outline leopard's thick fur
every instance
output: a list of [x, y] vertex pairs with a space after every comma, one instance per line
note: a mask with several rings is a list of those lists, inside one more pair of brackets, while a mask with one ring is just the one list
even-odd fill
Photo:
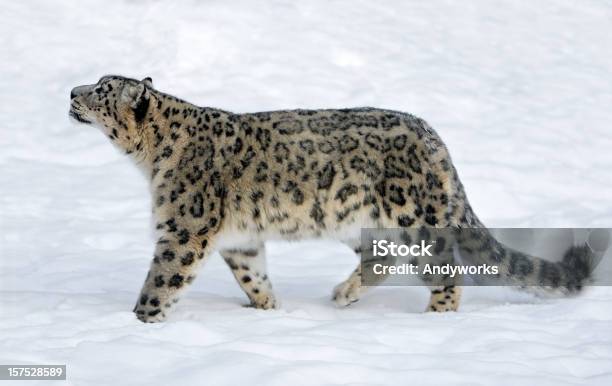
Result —
[[[326, 110], [299, 110], [236, 114], [213, 108], [199, 107], [154, 89], [150, 77], [140, 81], [118, 76], [104, 76], [97, 84], [77, 87], [72, 90], [70, 116], [81, 122], [98, 126], [118, 148], [131, 156], [150, 178], [154, 216], [158, 237], [153, 261], [134, 311], [141, 322], [163, 321], [185, 287], [195, 279], [198, 268], [215, 249], [220, 252], [255, 308], [269, 309], [278, 306], [265, 265], [264, 241], [272, 238], [292, 240], [315, 237], [334, 238], [349, 245], [359, 254], [359, 228], [436, 227], [483, 227], [472, 211], [448, 152], [438, 135], [421, 119], [407, 113], [369, 108]], [[433, 288], [428, 310], [437, 311], [457, 310], [461, 288], [450, 285]], [[333, 297], [340, 306], [357, 301], [363, 290], [359, 265], [348, 279], [335, 288]], [[523, 284], [528, 276], [538, 274], [541, 261], [521, 254], [513, 255], [502, 248], [502, 258], [507, 257], [507, 268], [500, 276], [515, 277], [516, 266], [526, 262], [532, 265], [515, 283]], [[572, 272], [564, 272], [568, 282]], [[487, 232], [483, 239], [491, 241]]]

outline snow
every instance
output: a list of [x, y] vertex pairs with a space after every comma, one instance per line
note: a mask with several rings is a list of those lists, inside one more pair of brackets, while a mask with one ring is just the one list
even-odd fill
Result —
[[0, 83], [0, 364], [68, 364], [68, 385], [188, 384], [229, 385], [244, 383], [276, 385], [391, 384], [612, 385], [612, 288], [599, 286], [571, 299], [542, 299], [506, 288], [466, 288], [460, 313], [422, 314], [428, 297], [425, 287], [375, 288], [349, 309], [336, 309], [330, 300], [331, 288], [347, 276], [357, 262], [346, 247], [331, 242], [271, 243], [269, 249], [270, 274], [283, 307], [278, 311], [262, 311], [240, 307], [247, 301], [218, 255], [214, 255], [168, 322], [149, 326], [136, 321], [131, 311], [147, 269], [152, 250], [147, 185], [141, 174], [94, 129], [69, 124], [67, 114], [69, 89], [109, 73], [153, 78], [157, 88], [199, 104], [240, 112], [289, 108], [375, 106], [411, 112], [426, 119], [446, 141], [475, 210], [487, 225], [497, 227], [610, 227], [612, 223], [612, 108], [612, 6], [601, 1], [386, 1], [216, 1], [198, 2], [124, 1], [96, 2], [34, 0], [26, 2], [3, 2], [0, 16], [2, 71]]

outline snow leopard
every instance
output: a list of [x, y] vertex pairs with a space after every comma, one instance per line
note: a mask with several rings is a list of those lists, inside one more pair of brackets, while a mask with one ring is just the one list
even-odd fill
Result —
[[[347, 245], [359, 256], [362, 252], [359, 233], [362, 228], [435, 228], [474, 229], [470, 236], [456, 240], [462, 252], [482, 261], [491, 261], [500, 265], [499, 282], [520, 285], [535, 284], [576, 293], [589, 277], [590, 255], [584, 247], [571, 247], [560, 262], [554, 263], [512, 250], [496, 241], [473, 212], [447, 149], [437, 133], [422, 119], [408, 113], [375, 108], [303, 109], [248, 113], [234, 113], [211, 107], [200, 107], [155, 89], [150, 77], [140, 80], [112, 75], [102, 77], [97, 83], [75, 87], [71, 92], [69, 115], [79, 123], [94, 126], [101, 130], [120, 151], [128, 155], [149, 178], [156, 242], [152, 262], [133, 311], [141, 322], [160, 322], [166, 319], [188, 285], [195, 280], [199, 268], [215, 250], [222, 256], [254, 308], [273, 309], [279, 305], [266, 269], [265, 241], [331, 238]], [[340, 306], [352, 305], [369, 287], [362, 284], [362, 267], [360, 263], [333, 291], [333, 300]], [[461, 293], [460, 283], [430, 286], [431, 295], [426, 310], [441, 312], [458, 310]]]

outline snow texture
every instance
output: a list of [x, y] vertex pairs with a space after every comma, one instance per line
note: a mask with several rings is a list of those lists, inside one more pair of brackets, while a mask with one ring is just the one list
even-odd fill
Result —
[[507, 288], [466, 288], [460, 313], [422, 313], [429, 296], [425, 287], [376, 288], [348, 309], [336, 309], [330, 300], [332, 286], [346, 278], [357, 262], [346, 247], [331, 242], [269, 243], [269, 269], [283, 308], [272, 312], [240, 307], [247, 302], [219, 255], [214, 255], [167, 323], [148, 325], [137, 322], [131, 311], [147, 270], [153, 248], [147, 183], [136, 168], [94, 128], [70, 125], [67, 115], [70, 89], [110, 73], [153, 78], [157, 88], [198, 104], [239, 112], [292, 108], [375, 106], [410, 112], [427, 120], [446, 141], [476, 212], [487, 225], [499, 227], [612, 227], [612, 6], [606, 1], [364, 1], [186, 1], [170, 5], [162, 1], [2, 1], [0, 101], [0, 364], [68, 364], [68, 385], [221, 384], [312, 385], [319, 384], [612, 385], [612, 288], [591, 286], [582, 296], [568, 299], [542, 299]]

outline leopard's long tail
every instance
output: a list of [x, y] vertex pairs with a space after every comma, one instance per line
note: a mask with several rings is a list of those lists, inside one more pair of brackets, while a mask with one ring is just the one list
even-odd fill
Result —
[[461, 258], [472, 264], [485, 264], [498, 267], [498, 274], [490, 277], [479, 278], [489, 282], [486, 284], [519, 286], [534, 292], [556, 294], [569, 294], [579, 292], [585, 284], [589, 283], [596, 260], [596, 252], [587, 244], [569, 247], [559, 261], [553, 262], [512, 249], [496, 240], [492, 234], [476, 219], [478, 227], [464, 228], [457, 232], [457, 245]]
[[[601, 255], [597, 253], [587, 244], [569, 247], [561, 257], [560, 261], [553, 262], [515, 250], [499, 242], [480, 221], [472, 209], [467, 198], [463, 186], [455, 169], [451, 166], [451, 178], [447, 179], [445, 183], [448, 190], [448, 197], [452, 197], [448, 204], [449, 225], [458, 228], [455, 244], [462, 259], [468, 263], [477, 265], [484, 264], [498, 266], [498, 274], [493, 276], [479, 275], [473, 279], [486, 281], [491, 285], [507, 285], [523, 287], [528, 290], [553, 294], [557, 293], [568, 294], [580, 291], [584, 285], [590, 282], [593, 269]], [[437, 151], [442, 160], [434, 165], [452, 165], [448, 152]], [[608, 250], [609, 238], [604, 244], [598, 246], [598, 250], [603, 251]], [[441, 141], [437, 140], [431, 143], [432, 148], [439, 149]], [[435, 170], [442, 175], [444, 171]]]

